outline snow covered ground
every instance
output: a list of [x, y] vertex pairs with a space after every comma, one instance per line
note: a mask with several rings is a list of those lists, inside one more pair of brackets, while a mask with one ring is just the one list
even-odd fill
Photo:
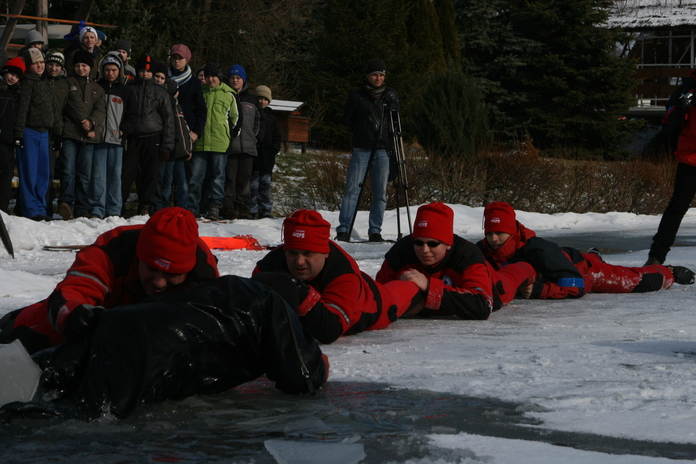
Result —
[[[466, 321], [450, 319], [400, 320], [385, 330], [345, 337], [331, 345], [321, 347], [331, 360], [331, 382], [383, 383], [394, 389], [423, 390], [514, 403], [536, 431], [568, 432], [635, 442], [664, 443], [693, 450], [675, 457], [696, 458], [696, 286], [675, 286], [669, 290], [646, 294], [590, 294], [579, 300], [561, 301], [522, 300], [503, 308], [486, 321]], [[39, 223], [2, 214], [17, 252], [14, 261], [0, 249], [0, 315], [46, 297], [61, 279], [74, 258], [74, 253], [42, 251], [44, 245], [89, 244], [101, 233], [116, 226], [144, 222], [146, 217], [100, 220], [80, 219]], [[631, 455], [632, 450], [605, 454], [535, 441], [495, 437], [435, 428], [427, 437], [428, 457], [411, 458], [404, 455], [403, 463], [636, 463], [676, 462], [665, 458]], [[605, 259], [613, 264], [642, 266], [660, 217], [625, 213], [549, 215], [519, 212], [518, 220], [542, 236], [573, 247], [591, 244], [621, 252], [605, 254]], [[282, 218], [229, 223], [200, 223], [200, 235], [215, 236], [253, 235], [263, 244], [280, 244]], [[696, 268], [696, 209], [692, 209], [684, 220], [677, 243], [668, 257], [668, 263]], [[265, 251], [217, 252], [221, 273], [248, 276]], [[481, 239], [482, 209], [451, 204], [455, 212], [455, 232], [473, 242]], [[343, 247], [374, 277], [390, 244], [350, 243]], [[271, 439], [265, 444], [273, 456], [283, 447], [286, 458], [275, 458], [279, 462], [329, 462], [307, 460], [309, 443], [295, 442], [280, 444]], [[367, 239], [367, 212], [359, 213], [353, 239]], [[386, 212], [384, 237], [396, 239], [395, 211]], [[338, 212], [321, 212], [335, 227], [338, 223]], [[351, 449], [342, 462], [358, 462], [362, 458]], [[305, 450], [305, 461], [287, 458]], [[406, 214], [402, 208], [402, 225], [407, 229]]]

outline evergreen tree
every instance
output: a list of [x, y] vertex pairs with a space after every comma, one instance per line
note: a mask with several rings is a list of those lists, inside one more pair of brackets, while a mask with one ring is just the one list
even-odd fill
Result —
[[451, 66], [447, 71], [430, 79], [425, 86], [418, 105], [413, 116], [412, 131], [426, 150], [445, 155], [463, 157], [473, 160], [491, 143], [491, 132], [489, 128], [488, 108], [483, 101], [483, 95], [474, 79], [469, 78], [457, 67]]
[[445, 59], [449, 63], [460, 63], [461, 55], [458, 38], [457, 28], [455, 22], [455, 14], [453, 0], [434, 0], [433, 4], [438, 18], [439, 28], [442, 40], [442, 47]]
[[485, 80], [484, 88], [499, 130], [511, 135], [527, 131], [542, 148], [582, 148], [612, 153], [627, 135], [626, 126], [617, 116], [631, 105], [630, 90], [634, 84], [630, 77], [633, 71], [633, 64], [612, 54], [615, 45], [626, 37], [605, 27], [606, 14], [601, 0], [576, 0], [571, 2], [555, 0], [460, 0], [455, 3], [466, 69]]

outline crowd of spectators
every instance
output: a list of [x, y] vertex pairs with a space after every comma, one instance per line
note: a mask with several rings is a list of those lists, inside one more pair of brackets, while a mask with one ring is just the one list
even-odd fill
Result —
[[[63, 49], [49, 49], [41, 33], [35, 30], [30, 31], [18, 56], [5, 61], [0, 70], [0, 210], [39, 221], [53, 219], [55, 213], [67, 221], [75, 217], [102, 218], [113, 216], [149, 215], [169, 205], [179, 206], [211, 220], [244, 218], [249, 219], [271, 217], [270, 177], [280, 145], [280, 134], [277, 122], [267, 106], [272, 102], [271, 89], [263, 84], [251, 93], [245, 68], [237, 63], [224, 72], [219, 63], [211, 62], [195, 70], [190, 67], [192, 53], [184, 43], [170, 46], [167, 64], [159, 62], [150, 54], [144, 54], [131, 63], [131, 44], [122, 38], [107, 48], [105, 35], [91, 26], [82, 26]], [[13, 209], [12, 204], [15, 166], [19, 183]], [[59, 192], [53, 191], [54, 178], [60, 182]], [[137, 194], [137, 207], [127, 207], [135, 203], [133, 183]]]

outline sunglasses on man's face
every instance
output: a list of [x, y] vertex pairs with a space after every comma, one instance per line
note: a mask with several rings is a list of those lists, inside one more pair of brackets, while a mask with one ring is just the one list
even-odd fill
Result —
[[436, 241], [429, 241], [425, 242], [420, 240], [413, 240], [413, 243], [415, 246], [422, 247], [426, 245], [430, 248], [435, 248], [442, 244], [442, 242]]

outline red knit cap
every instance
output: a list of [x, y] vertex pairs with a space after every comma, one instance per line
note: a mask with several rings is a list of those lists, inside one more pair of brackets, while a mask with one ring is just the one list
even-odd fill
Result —
[[484, 209], [484, 227], [485, 233], [494, 232], [501, 232], [511, 234], [515, 234], [517, 231], [516, 215], [514, 210], [510, 205], [505, 202], [494, 202], [487, 205]]
[[151, 267], [162, 271], [177, 274], [186, 273], [192, 270], [195, 265], [198, 237], [198, 225], [194, 216], [191, 212], [179, 207], [167, 207], [158, 211], [147, 221], [142, 230], [136, 248], [136, 254], [139, 260]]
[[433, 203], [421, 206], [417, 211], [412, 238], [427, 237], [435, 239], [448, 245], [453, 245], [453, 225], [454, 215], [453, 210], [442, 202], [433, 202]]
[[303, 209], [296, 211], [287, 218], [285, 220], [283, 224], [284, 232], [284, 250], [293, 249], [311, 251], [321, 253], [329, 253], [330, 249], [329, 245], [330, 231], [331, 226], [318, 212], [310, 210]]

